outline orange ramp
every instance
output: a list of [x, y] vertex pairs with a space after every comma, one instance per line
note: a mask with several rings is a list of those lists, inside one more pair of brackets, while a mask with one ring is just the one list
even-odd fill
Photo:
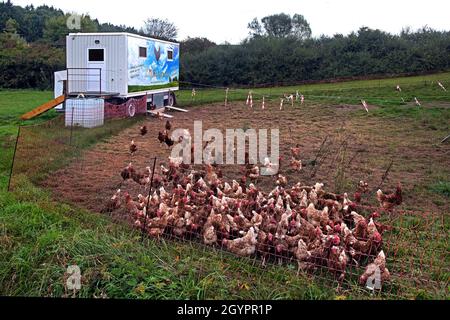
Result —
[[58, 97], [45, 103], [38, 107], [22, 115], [21, 118], [23, 120], [27, 120], [35, 117], [51, 109], [64, 102], [65, 101], [65, 97], [66, 96], [62, 95]]

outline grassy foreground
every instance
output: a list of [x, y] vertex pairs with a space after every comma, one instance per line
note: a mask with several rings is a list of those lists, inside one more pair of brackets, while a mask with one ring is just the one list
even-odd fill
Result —
[[13, 194], [0, 191], [0, 295], [68, 297], [74, 294], [65, 287], [67, 266], [76, 264], [80, 267], [82, 276], [82, 287], [75, 297], [170, 299], [327, 299], [334, 298], [334, 291], [312, 282], [309, 278], [295, 276], [295, 271], [284, 268], [269, 267], [262, 273], [260, 267], [234, 257], [190, 244], [148, 240], [141, 242], [139, 233], [125, 226], [112, 223], [110, 219], [65, 205], [54, 203], [48, 194], [23, 179]]
[[[9, 173], [12, 161], [14, 147], [17, 134], [18, 126], [24, 123], [19, 117], [23, 114], [27, 112], [52, 98], [52, 92], [48, 91], [26, 90], [0, 90], [0, 171], [0, 189], [5, 189], [8, 183]], [[36, 118], [25, 123], [30, 124], [34, 124], [46, 121], [56, 116], [56, 112], [52, 110]]]

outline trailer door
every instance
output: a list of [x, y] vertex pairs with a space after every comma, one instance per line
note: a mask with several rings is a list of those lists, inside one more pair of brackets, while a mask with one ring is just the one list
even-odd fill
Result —
[[105, 92], [106, 88], [105, 89], [106, 84], [105, 71], [106, 70], [105, 65], [105, 48], [89, 48], [88, 51], [88, 59], [87, 82], [87, 92]]

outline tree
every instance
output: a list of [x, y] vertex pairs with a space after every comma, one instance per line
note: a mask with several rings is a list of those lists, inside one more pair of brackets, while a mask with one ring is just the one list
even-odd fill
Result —
[[262, 36], [264, 33], [261, 24], [256, 17], [252, 20], [252, 21], [248, 23], [247, 28], [249, 29], [249, 33], [250, 37]]
[[279, 37], [286, 37], [290, 35], [292, 30], [292, 20], [290, 16], [281, 12], [280, 14], [276, 14], [264, 17], [261, 21], [268, 36]]
[[57, 44], [61, 44], [61, 43], [69, 31], [66, 24], [67, 19], [64, 15], [59, 17], [54, 17], [47, 20], [44, 27], [43, 34], [43, 38], [49, 43]]
[[292, 17], [287, 14], [281, 13], [279, 14], [270, 15], [261, 19], [261, 24], [256, 17], [247, 25], [249, 32], [250, 38], [254, 38], [260, 36], [267, 36], [280, 38], [293, 37], [300, 40], [309, 39], [311, 36], [311, 29], [309, 24], [302, 14], [294, 14]]
[[144, 22], [144, 26], [141, 31], [147, 36], [157, 38], [171, 40], [175, 39], [178, 33], [177, 27], [171, 22], [166, 19], [153, 18], [149, 18]]
[[[69, 16], [61, 10], [51, 6], [43, 5], [37, 7], [30, 5], [23, 7], [0, 0], [0, 32], [5, 30], [7, 20], [11, 18], [15, 20], [18, 24], [17, 33], [29, 43], [33, 42], [40, 41], [44, 38], [44, 31], [46, 24], [53, 24], [55, 23], [54, 19], [60, 17], [62, 23], [63, 18], [62, 17]], [[108, 23], [100, 24], [96, 19], [92, 19], [87, 15], [83, 15], [81, 23], [81, 31], [92, 31], [127, 32], [138, 33], [138, 31], [134, 28], [123, 26], [118, 26]], [[51, 44], [61, 45], [61, 41], [58, 40], [57, 43], [47, 40]], [[49, 38], [49, 30], [47, 30], [47, 38]], [[59, 25], [64, 26], [60, 22]], [[50, 22], [49, 20], [54, 20]]]
[[292, 25], [292, 35], [298, 39], [307, 39], [311, 37], [311, 29], [309, 24], [302, 14], [294, 14], [291, 21]]
[[17, 34], [17, 31], [19, 26], [17, 22], [17, 21], [12, 18], [10, 18], [6, 21], [5, 25], [4, 32], [11, 34]]
[[123, 32], [134, 33], [138, 33], [138, 31], [133, 27], [128, 27], [124, 25], [119, 25], [119, 26], [111, 24], [112, 23], [101, 23], [103, 24], [99, 24], [99, 32]]
[[196, 54], [200, 52], [204, 51], [216, 45], [214, 42], [212, 42], [206, 38], [195, 37], [195, 38], [188, 37], [188, 38], [180, 43], [183, 54]]
[[80, 18], [80, 30], [73, 30], [69, 29], [66, 22], [70, 19], [71, 15], [67, 14], [63, 16], [59, 16], [51, 18], [46, 21], [43, 34], [43, 38], [49, 43], [58, 45], [62, 46], [65, 42], [65, 38], [68, 33], [73, 32], [96, 32], [98, 29], [98, 22], [97, 24], [87, 15], [82, 15]]
[[27, 43], [26, 42], [17, 32], [19, 26], [15, 19], [10, 18], [5, 22], [5, 27], [3, 31], [0, 35], [0, 48], [6, 49], [17, 48], [22, 48], [26, 47]]

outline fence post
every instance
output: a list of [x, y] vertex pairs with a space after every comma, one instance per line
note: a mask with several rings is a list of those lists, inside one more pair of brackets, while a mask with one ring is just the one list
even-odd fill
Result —
[[391, 160], [388, 167], [387, 168], [383, 175], [379, 184], [375, 190], [374, 188], [374, 192], [375, 192], [379, 189], [381, 188], [381, 187], [388, 175], [394, 162], [394, 161], [392, 158]]
[[69, 141], [69, 145], [72, 146], [72, 142], [73, 128], [73, 124], [74, 110], [74, 106], [72, 106], [71, 122], [70, 135]]
[[225, 108], [227, 106], [228, 100], [228, 96], [229, 88], [226, 88], [225, 101]]
[[153, 166], [150, 183], [148, 197], [146, 206], [146, 210], [144, 220], [143, 226], [141, 232], [141, 240], [142, 242], [144, 238], [144, 234], [146, 227], [147, 217], [148, 215], [149, 205], [151, 194], [155, 169], [157, 157], [155, 157], [154, 160]]
[[20, 134], [21, 126], [19, 125], [18, 129], [18, 133], [17, 133], [15, 145], [13, 155], [12, 163], [11, 165], [9, 179], [8, 184], [7, 191], [10, 192], [10, 187], [12, 178], [13, 170], [15, 159], [16, 152], [18, 143], [18, 141]]

